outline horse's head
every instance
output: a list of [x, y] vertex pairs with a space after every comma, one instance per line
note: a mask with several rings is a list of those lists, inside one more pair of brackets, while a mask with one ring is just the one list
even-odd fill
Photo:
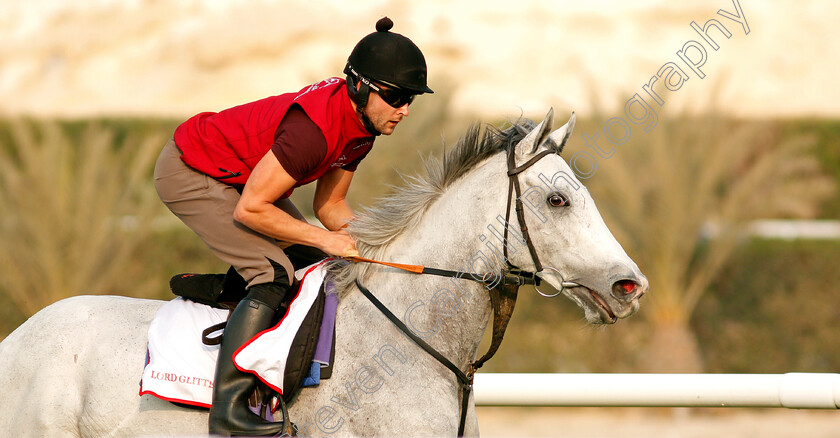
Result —
[[[575, 121], [574, 113], [564, 126], [552, 132], [553, 111], [549, 111], [545, 119], [524, 137], [515, 147], [515, 166], [523, 167], [531, 160], [537, 160], [518, 173], [523, 213], [534, 251], [521, 247], [508, 256], [512, 264], [524, 269], [537, 271], [542, 280], [572, 299], [583, 309], [589, 323], [610, 323], [633, 314], [639, 307], [639, 298], [649, 289], [649, 283], [636, 264], [626, 253], [605, 224], [589, 192], [578, 179], [567, 163], [559, 155], [571, 134]], [[516, 211], [510, 211], [510, 229], [519, 231]]]

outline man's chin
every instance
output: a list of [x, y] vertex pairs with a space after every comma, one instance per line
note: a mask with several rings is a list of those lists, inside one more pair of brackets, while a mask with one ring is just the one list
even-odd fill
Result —
[[379, 132], [383, 135], [391, 135], [394, 131], [396, 127], [396, 125], [394, 124], [388, 123], [381, 129], [379, 129]]

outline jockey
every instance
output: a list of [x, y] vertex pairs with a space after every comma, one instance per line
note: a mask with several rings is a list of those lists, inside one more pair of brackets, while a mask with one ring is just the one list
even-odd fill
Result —
[[[223, 284], [241, 284], [248, 291], [230, 314], [219, 353], [209, 425], [212, 435], [272, 435], [282, 433], [279, 423], [271, 423], [250, 412], [247, 401], [257, 385], [257, 377], [237, 370], [232, 359], [235, 352], [255, 335], [270, 326], [293, 280], [294, 267], [284, 249], [295, 244], [314, 248], [332, 256], [346, 257], [358, 255], [354, 242], [344, 227], [354, 216], [345, 199], [354, 171], [372, 147], [376, 136], [392, 134], [397, 124], [409, 114], [409, 105], [417, 94], [434, 93], [426, 84], [427, 70], [424, 55], [409, 38], [389, 31], [394, 23], [386, 17], [377, 22], [376, 31], [363, 38], [354, 48], [344, 70], [347, 79], [330, 78], [295, 92], [273, 96], [218, 112], [197, 114], [179, 126], [164, 148], [155, 167], [154, 180], [159, 196], [169, 209], [203, 240], [213, 253], [231, 266]], [[313, 209], [324, 229], [308, 224], [289, 198], [294, 188], [316, 181]], [[210, 276], [187, 274], [173, 278], [173, 288], [204, 288]]]

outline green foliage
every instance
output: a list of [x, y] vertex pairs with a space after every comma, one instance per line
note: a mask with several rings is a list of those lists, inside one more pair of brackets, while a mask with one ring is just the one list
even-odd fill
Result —
[[132, 269], [137, 251], [150, 235], [153, 218], [163, 212], [153, 187], [149, 183], [150, 173], [165, 137], [159, 133], [128, 137], [117, 143], [115, 130], [96, 122], [62, 125], [56, 122], [15, 120], [7, 123], [0, 152], [0, 208], [5, 213], [0, 224], [0, 287], [8, 300], [23, 314], [30, 315], [51, 303], [67, 296], [88, 293], [115, 293], [139, 297], [149, 292], [148, 275], [129, 277], [124, 274]]
[[814, 154], [814, 141], [808, 136], [782, 137], [777, 127], [764, 123], [725, 120], [709, 113], [696, 117], [677, 116], [661, 117], [655, 129], [646, 136], [636, 132], [611, 159], [601, 161], [597, 174], [590, 180], [589, 187], [611, 229], [650, 279], [655, 294], [650, 299], [655, 311], [647, 316], [665, 324], [679, 324], [687, 321], [699, 297], [727, 260], [744, 225], [754, 219], [812, 217], [817, 215], [821, 203], [836, 193], [833, 180], [825, 176]]
[[[840, 186], [840, 121], [823, 119], [782, 121], [777, 122], [785, 138], [793, 138], [805, 136], [813, 138], [815, 145], [815, 155], [823, 167], [834, 180], [836, 185]], [[835, 196], [825, 200], [822, 205], [821, 211], [818, 217], [826, 219], [840, 219], [840, 196]]]
[[[513, 317], [508, 328], [503, 342], [497, 354], [482, 368], [482, 372], [577, 372], [586, 373], [609, 372], [639, 372], [639, 350], [648, 337], [649, 326], [643, 319], [635, 318], [620, 321], [616, 326], [592, 326], [586, 322], [581, 309], [570, 300], [562, 296], [550, 298], [540, 296], [530, 287], [522, 287], [520, 291]], [[488, 328], [479, 353], [485, 352], [490, 339]]]
[[[747, 224], [756, 219], [817, 217], [823, 202], [836, 195], [835, 181], [825, 173], [815, 154], [815, 141], [811, 135], [785, 136], [777, 124], [767, 121], [728, 120], [712, 109], [698, 115], [660, 113], [657, 125], [648, 134], [636, 125], [621, 145], [613, 145], [605, 139], [608, 124], [597, 119], [595, 133], [601, 134], [600, 149], [613, 151], [613, 156], [598, 159], [596, 174], [586, 182], [608, 226], [650, 280], [651, 292], [645, 299], [645, 310], [639, 314], [653, 324], [652, 337], [646, 347], [646, 372], [700, 372], [704, 368], [699, 348], [689, 326], [692, 313], [711, 282], [728, 262]], [[596, 151], [587, 149], [595, 157]]]
[[712, 284], [709, 292], [699, 306], [692, 324], [698, 336], [710, 372], [745, 372], [776, 373], [797, 371], [810, 372], [836, 372], [840, 367], [840, 351], [836, 347], [839, 341], [837, 326], [840, 321], [840, 296], [834, 289], [840, 282], [840, 272], [837, 268], [837, 262], [840, 258], [840, 241], [793, 240], [789, 241], [756, 239], [740, 247], [734, 257], [737, 262], [726, 267]]

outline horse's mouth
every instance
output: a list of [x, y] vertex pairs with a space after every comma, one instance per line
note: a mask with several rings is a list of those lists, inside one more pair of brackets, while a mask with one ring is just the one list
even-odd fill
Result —
[[581, 285], [568, 289], [577, 302], [586, 310], [587, 308], [594, 311], [601, 321], [595, 321], [596, 323], [609, 324], [615, 323], [618, 319], [606, 301], [593, 290]]

